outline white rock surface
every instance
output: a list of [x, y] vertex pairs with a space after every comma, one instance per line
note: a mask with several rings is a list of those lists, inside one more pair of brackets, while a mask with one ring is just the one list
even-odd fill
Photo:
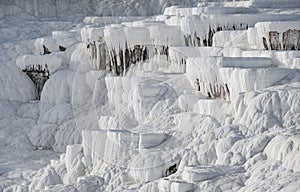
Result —
[[84, 154], [87, 159], [87, 164], [91, 164], [96, 165], [98, 160], [102, 160], [106, 162], [118, 163], [127, 156], [125, 155], [132, 150], [137, 150], [139, 142], [139, 135], [125, 130], [86, 130], [82, 132], [82, 136], [83, 148]]
[[143, 122], [156, 103], [161, 100], [169, 100], [174, 102], [175, 100], [174, 95], [176, 98], [175, 92], [172, 87], [168, 86], [168, 84], [156, 79], [150, 79], [139, 83], [139, 84], [134, 87], [130, 96], [133, 102], [130, 103], [130, 106], [134, 109], [136, 121]]
[[35, 178], [29, 187], [29, 190], [44, 190], [45, 188], [45, 186], [60, 184], [62, 183], [62, 182], [59, 176], [53, 168], [48, 166], [44, 171], [37, 173], [41, 176], [37, 178]]
[[182, 192], [180, 191], [184, 192], [193, 191], [195, 188], [194, 184], [190, 183], [186, 183], [182, 181], [174, 181], [173, 183], [172, 181], [171, 188], [171, 192]]
[[228, 167], [224, 166], [208, 167], [200, 167], [186, 166], [182, 175], [184, 180], [185, 180], [191, 183], [193, 182], [197, 182], [202, 181], [209, 180], [216, 177], [220, 176], [224, 176], [224, 174], [232, 174], [236, 173], [241, 172], [244, 170], [242, 167]]
[[[235, 100], [241, 92], [246, 92], [264, 89], [277, 84], [277, 85], [295, 82], [299, 82], [299, 75], [296, 74], [300, 73], [296, 70], [280, 68], [263, 68], [259, 69], [235, 69], [230, 72], [230, 84], [229, 82], [230, 96], [231, 100]], [[224, 70], [221, 72], [225, 73], [230, 70]]]
[[16, 62], [18, 66], [22, 69], [25, 69], [26, 66], [36, 65], [40, 65], [44, 67], [47, 65], [48, 69], [51, 74], [55, 72], [62, 64], [62, 59], [54, 55], [42, 55], [44, 56], [36, 55], [25, 55], [19, 58], [18, 58]]
[[0, 98], [3, 99], [7, 99], [15, 101], [28, 102], [29, 100], [33, 100], [35, 97], [35, 92], [34, 85], [30, 79], [29, 77], [24, 74], [16, 67], [10, 67], [5, 65], [1, 65], [0, 68], [1, 68], [0, 87], [2, 91], [0, 93]]
[[200, 98], [195, 95], [191, 95], [183, 94], [185, 95], [180, 95], [178, 98], [177, 102], [179, 107], [180, 107], [182, 111], [186, 112], [191, 111], [193, 111], [195, 103], [199, 100], [199, 99]]
[[66, 151], [66, 166], [68, 170], [71, 168], [73, 162], [76, 157], [77, 156], [82, 153], [82, 145], [78, 144], [76, 145], [68, 145]]
[[83, 42], [92, 43], [93, 41], [97, 42], [99, 40], [104, 37], [104, 33], [103, 32], [104, 28], [96, 28], [90, 27], [86, 27], [81, 29], [81, 39]]
[[42, 149], [51, 149], [55, 142], [55, 140], [54, 136], [56, 132], [59, 128], [57, 125], [53, 124], [45, 124], [41, 125], [38, 125], [34, 126], [30, 132], [29, 131], [28, 136], [31, 142], [37, 149], [41, 148]]
[[155, 147], [159, 145], [165, 141], [168, 137], [168, 135], [167, 134], [159, 133], [140, 133], [139, 136], [139, 149], [146, 149]]
[[281, 67], [287, 68], [291, 68], [293, 65], [294, 58], [295, 59], [300, 57], [300, 55], [299, 51], [268, 51], [256, 50], [252, 50], [250, 51], [242, 51], [240, 52], [240, 56], [245, 57], [268, 57], [272, 59], [274, 65]]
[[213, 39], [213, 46], [226, 47], [236, 46], [247, 47], [248, 45], [248, 40], [247, 36], [248, 32], [244, 30], [245, 31], [240, 30], [242, 31], [220, 31], [214, 34]]
[[295, 58], [293, 61], [293, 68], [295, 68], [300, 69], [300, 58]]
[[186, 72], [186, 62], [187, 58], [201, 57], [220, 56], [222, 55], [221, 48], [219, 47], [170, 47], [169, 51], [170, 59], [171, 63], [175, 69], [179, 72]]
[[[25, 1], [11, 0], [0, 4], [0, 160], [0, 191], [141, 191], [145, 192], [162, 191], [297, 191], [299, 187], [299, 102], [299, 51], [262, 51], [261, 42], [263, 36], [267, 38], [269, 30], [283, 32], [290, 28], [299, 28], [299, 7], [297, 1], [260, 0], [225, 2], [200, 2], [196, 8], [197, 1], [181, 1], [177, 0], [163, 1], [152, 0], [114, 1], [109, 0], [84, 2], [74, 1]], [[110, 71], [90, 71], [100, 68], [94, 65], [101, 60], [98, 56], [91, 65], [87, 44], [99, 41], [106, 41], [108, 48], [117, 50], [136, 45], [147, 45], [149, 60], [131, 65], [123, 76], [113, 76]], [[53, 62], [50, 79], [45, 84], [40, 101], [31, 101], [34, 97], [34, 85], [15, 63], [26, 64], [44, 61], [44, 57], [49, 57], [46, 62]], [[162, 9], [175, 3], [180, 4], [166, 9], [164, 15], [149, 17], [105, 17], [105, 15], [144, 15], [162, 13]], [[204, 47], [204, 39], [208, 40], [209, 29], [211, 35], [213, 47]], [[209, 93], [215, 93], [226, 86], [225, 96], [216, 94], [208, 100]], [[44, 43], [52, 53], [46, 56], [40, 56]], [[58, 52], [58, 44], [66, 47], [66, 52]], [[120, 69], [121, 60], [117, 59], [117, 64]], [[33, 59], [24, 59], [28, 55]]]
[[166, 176], [166, 172], [169, 167], [172, 166], [179, 161], [178, 157], [173, 158], [170, 154], [168, 155], [164, 154], [160, 152], [149, 153], [145, 152], [147, 153], [138, 154], [132, 161], [129, 166], [130, 168], [130, 174], [134, 179], [134, 180], [143, 182], [155, 180], [163, 177]]
[[[198, 100], [195, 104], [193, 108], [194, 108], [193, 111], [200, 114], [207, 115], [211, 116], [221, 121], [222, 122], [227, 115], [231, 114], [230, 105], [227, 101], [221, 100]], [[218, 110], [221, 109], [223, 110]]]

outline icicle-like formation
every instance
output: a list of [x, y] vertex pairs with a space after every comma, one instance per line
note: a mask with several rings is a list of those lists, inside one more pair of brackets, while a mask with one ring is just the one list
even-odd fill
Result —
[[90, 59], [90, 69], [93, 70], [104, 70], [110, 65], [109, 63], [110, 61], [108, 49], [103, 37], [104, 37], [104, 28], [102, 27], [97, 28], [89, 27], [85, 27], [87, 28], [82, 28], [81, 32], [81, 36], [82, 40], [83, 41], [87, 43], [87, 48], [89, 53]]
[[148, 59], [164, 59], [169, 60], [169, 46], [182, 46], [184, 43], [183, 36], [179, 27], [169, 26], [159, 23], [136, 22], [131, 24], [134, 26], [130, 26], [114, 25], [105, 27], [104, 33], [104, 37], [109, 51], [110, 59], [110, 64], [108, 68], [112, 72], [117, 75], [125, 74], [128, 68], [131, 64], [135, 64]]
[[270, 49], [271, 50], [300, 50], [300, 30], [294, 29], [290, 29], [282, 33], [282, 39], [280, 42], [280, 33], [276, 31], [270, 31], [269, 34], [269, 47], [265, 37], [263, 37], [263, 43], [266, 50]]
[[[213, 36], [216, 32], [220, 31], [237, 30], [246, 30], [250, 27], [254, 27], [257, 22], [268, 20], [269, 21], [281, 20], [285, 20], [290, 19], [290, 15], [278, 14], [221, 14], [215, 15], [217, 14], [203, 14], [199, 15], [185, 16], [183, 17], [173, 16], [165, 22], [169, 25], [176, 25], [180, 22], [181, 29], [184, 35], [185, 41], [185, 46], [212, 46], [213, 42]], [[298, 26], [298, 24], [292, 26]], [[294, 21], [290, 24], [295, 23]]]
[[186, 73], [186, 61], [188, 58], [203, 57], [217, 56], [221, 56], [222, 54], [221, 52], [222, 48], [218, 47], [170, 47], [169, 52], [170, 61], [173, 68], [175, 70], [178, 72]]
[[95, 42], [95, 41], [92, 43], [88, 43], [87, 48], [89, 52], [90, 58], [90, 69], [93, 70], [105, 70], [110, 64], [109, 53], [105, 42], [101, 41], [101, 42], [99, 41]]
[[272, 50], [300, 50], [300, 22], [296, 21], [283, 21], [277, 22], [279, 21], [273, 22], [275, 21], [271, 22], [260, 22], [256, 24], [255, 23], [255, 27], [250, 29], [248, 34], [248, 38], [250, 43], [258, 46], [259, 49]]
[[42, 65], [36, 64], [38, 65], [32, 65], [28, 66], [28, 65], [23, 69], [21, 70], [24, 72], [28, 75], [34, 84], [35, 86], [35, 98], [38, 100], [40, 100], [41, 93], [44, 86], [44, 85], [49, 78], [49, 71], [46, 63], [44, 68]]
[[229, 99], [229, 95], [230, 95], [228, 87], [226, 83], [223, 83], [220, 77], [219, 72], [219, 68], [223, 66], [223, 61], [222, 57], [208, 57], [206, 58], [197, 58], [193, 59], [191, 58], [187, 59], [187, 75], [188, 77], [194, 84], [195, 89], [205, 96], [209, 97], [210, 98], [216, 98]]
[[202, 39], [198, 36], [196, 31], [192, 34], [185, 35], [185, 42], [186, 46], [200, 47], [201, 46], [212, 46], [213, 44], [213, 36], [216, 32], [221, 31], [240, 30], [247, 30], [248, 28], [248, 24], [242, 23], [238, 24], [234, 24], [230, 25], [229, 23], [225, 25], [220, 25], [218, 24], [213, 28], [209, 25], [207, 34], [206, 31], [203, 36], [202, 34]]
[[113, 72], [116, 75], [120, 75], [125, 74], [127, 70], [130, 66], [131, 64], [135, 64], [148, 59], [148, 55], [149, 55], [148, 51], [147, 46], [141, 45], [136, 45], [132, 48], [127, 48], [129, 47], [125, 46], [125, 50], [118, 48], [118, 53], [114, 47], [110, 52], [109, 50], [110, 60], [108, 70]]
[[[240, 82], [236, 81], [234, 85], [231, 82], [231, 71], [235, 70], [236, 71], [248, 69], [250, 70], [253, 69], [259, 71], [261, 67], [263, 70], [273, 66], [272, 60], [270, 58], [256, 57], [247, 58], [243, 57], [204, 57], [200, 58], [187, 58], [187, 76], [192, 83], [194, 84], [194, 88], [201, 93], [201, 94], [210, 98], [219, 98], [223, 99], [230, 100], [230, 85], [235, 89], [235, 87], [239, 87]], [[221, 73], [219, 69], [228, 68], [228, 70]]]

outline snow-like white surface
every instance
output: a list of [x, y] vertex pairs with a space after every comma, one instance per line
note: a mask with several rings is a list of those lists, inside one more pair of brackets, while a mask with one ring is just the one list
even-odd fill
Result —
[[203, 40], [204, 38], [208, 36], [209, 26], [212, 29], [216, 30], [217, 26], [221, 26], [227, 30], [233, 30], [233, 25], [236, 25], [236, 29], [240, 29], [240, 24], [242, 23], [244, 27], [248, 25], [248, 27], [254, 27], [257, 22], [264, 21], [273, 21], [293, 19], [296, 20], [298, 16], [293, 16], [286, 14], [270, 14], [258, 13], [254, 14], [227, 14], [229, 15], [215, 14], [201, 15], [185, 16], [181, 18], [180, 23], [181, 29], [185, 35], [195, 34]]
[[215, 2], [209, 3], [205, 2], [207, 3], [198, 3], [198, 6], [196, 7], [175, 6], [171, 6], [166, 8], [164, 11], [164, 15], [173, 16], [173, 15], [188, 16], [195, 15], [199, 15], [203, 13], [212, 14], [232, 14], [245, 13], [249, 13], [256, 12], [256, 8], [250, 8], [250, 6], [251, 2]]
[[140, 26], [134, 27], [127, 26], [127, 27], [120, 25], [112, 25], [110, 26], [106, 26], [104, 30], [104, 37], [110, 50], [115, 49], [118, 54], [119, 49], [125, 50], [127, 44], [128, 48], [132, 48], [136, 45], [140, 45], [173, 46], [180, 46], [184, 45], [184, 41], [183, 36], [181, 32], [180, 27], [176, 26], [158, 25], [151, 25], [147, 27]]
[[195, 187], [192, 183], [188, 183], [181, 181], [174, 181], [173, 183], [172, 181], [171, 187], [171, 191], [174, 192], [187, 191], [191, 191], [195, 189]]
[[[299, 191], [299, 146], [300, 100], [299, 51], [263, 51], [261, 45], [262, 36], [268, 38], [268, 31], [273, 30], [281, 33], [289, 29], [299, 28], [299, 6], [297, 1], [258, 0], [226, 2], [202, 2], [195, 6], [199, 1], [159, 0], [144, 1], [140, 0], [126, 1], [109, 0], [84, 2], [74, 1], [12, 1], [0, 3], [0, 90], [0, 191], [152, 191], [252, 191]], [[131, 48], [136, 45], [147, 46], [150, 60], [130, 65], [126, 74], [114, 76], [103, 63], [101, 70], [96, 66], [101, 60], [98, 53], [94, 59], [86, 44], [95, 42], [96, 49], [102, 43], [106, 43], [108, 51]], [[40, 101], [34, 101], [34, 84], [21, 70], [26, 65], [45, 63], [52, 74], [43, 89]], [[202, 47], [204, 38], [208, 35], [209, 28], [214, 31], [212, 47]], [[162, 13], [164, 7], [179, 4], [165, 9], [164, 15], [149, 17], [137, 16]], [[43, 44], [51, 51], [51, 55], [41, 55]], [[58, 45], [67, 47], [66, 52], [58, 52]], [[229, 28], [216, 33], [217, 25]], [[122, 17], [102, 17], [102, 15], [122, 15]], [[167, 52], [161, 53], [163, 46]], [[238, 30], [232, 30], [234, 24]]]
[[62, 31], [55, 31], [52, 33], [52, 37], [48, 37], [40, 38], [36, 39], [35, 44], [34, 42], [35, 50], [35, 54], [40, 54], [41, 56], [44, 52], [43, 47], [44, 44], [47, 47], [52, 54], [59, 55], [59, 46], [62, 46], [67, 48], [68, 51], [69, 47], [78, 42], [78, 37], [79, 35], [75, 32], [70, 32], [70, 33]]
[[236, 98], [239, 94], [241, 92], [245, 92], [263, 89], [274, 85], [275, 84], [283, 84], [287, 83], [298, 82], [300, 77], [299, 76], [299, 72], [298, 70], [294, 70], [281, 68], [263, 68], [261, 69], [234, 69], [234, 70], [230, 72], [230, 83], [231, 97], [232, 99]]
[[[264, 36], [268, 41], [269, 37], [269, 32], [276, 31], [279, 33], [279, 42], [282, 42], [282, 37], [283, 39], [282, 33], [288, 31], [290, 28], [291, 30], [295, 29], [299, 30], [300, 29], [300, 25], [299, 21], [273, 21], [271, 22], [259, 22], [255, 24], [256, 34], [255, 33], [256, 40], [256, 44], [260, 47], [258, 48], [264, 49], [264, 47], [262, 39]], [[270, 49], [270, 43], [271, 42], [267, 41], [268, 46]]]
[[149, 113], [159, 101], [164, 101], [168, 100], [168, 102], [175, 102], [175, 97], [177, 96], [174, 89], [167, 84], [159, 80], [155, 79], [150, 79], [141, 82], [132, 89], [132, 92], [130, 96], [131, 97], [131, 101], [129, 105], [134, 109], [135, 119], [140, 122], [146, 121], [145, 120]]
[[244, 31], [221, 31], [214, 34], [213, 39], [213, 46], [226, 47], [237, 46], [246, 47], [248, 46], [248, 42], [247, 35], [248, 34], [246, 30], [242, 30]]
[[[271, 87], [266, 90], [240, 94], [235, 103], [235, 111], [238, 113], [235, 120], [249, 127], [249, 132], [256, 132], [267, 131], [272, 128], [286, 127], [290, 127], [298, 125], [299, 119], [299, 99], [293, 99], [298, 97], [299, 91], [298, 83], [297, 83], [275, 87]], [[280, 122], [277, 121], [280, 120]]]
[[[73, 83], [75, 74], [74, 72], [70, 73], [67, 73], [70, 71], [60, 71], [54, 74], [53, 74], [51, 79], [50, 79], [46, 82], [41, 95], [41, 101], [47, 103], [69, 103], [71, 102], [71, 98], [72, 90], [71, 90]], [[60, 89], [56, 88], [60, 87]]]
[[191, 183], [193, 182], [197, 182], [202, 181], [209, 180], [215, 177], [223, 176], [225, 174], [233, 174], [239, 172], [243, 172], [243, 168], [241, 167], [229, 167], [223, 166], [225, 167], [220, 166], [212, 167], [199, 167], [191, 166], [187, 166], [184, 168], [183, 175], [183, 179]]
[[299, 51], [266, 51], [258, 50], [252, 51], [252, 50], [250, 51], [241, 51], [238, 55], [245, 57], [268, 57], [272, 59], [274, 65], [281, 67], [292, 68], [294, 60], [295, 59], [300, 57], [300, 55]]
[[[0, 86], [1, 89], [0, 96], [1, 99], [6, 99], [24, 102], [27, 102], [35, 98], [35, 92], [34, 85], [30, 79], [29, 77], [28, 77], [19, 70], [18, 71], [18, 67], [15, 66], [11, 67], [5, 65], [1, 65], [1, 69]], [[16, 87], [20, 87], [17, 89], [11, 89], [11, 85]]]
[[206, 96], [210, 93], [218, 92], [218, 86], [227, 84], [228, 88], [230, 91], [230, 98], [233, 99], [237, 97], [240, 92], [244, 92], [263, 89], [276, 84], [283, 84], [289, 82], [297, 82], [299, 79], [299, 71], [285, 68], [276, 68], [272, 67], [273, 63], [270, 58], [256, 57], [210, 57], [206, 58], [189, 58], [187, 61], [187, 76], [197, 89], [196, 80], [199, 79], [200, 92]]
[[300, 69], [300, 58], [295, 58], [293, 61], [293, 68], [295, 68]]
[[193, 111], [195, 103], [199, 100], [199, 96], [193, 94], [189, 95], [187, 94], [183, 94], [178, 97], [177, 103], [179, 107], [180, 107], [182, 111], [188, 112], [189, 111]]
[[292, 8], [296, 7], [300, 7], [299, 2], [296, 0], [288, 0], [284, 2], [283, 2], [279, 0], [254, 0], [252, 1], [254, 6], [270, 8], [271, 7], [280, 7], [280, 8], [284, 7], [288, 7]]
[[108, 92], [108, 95], [107, 93], [109, 103], [113, 110], [114, 109], [121, 109], [126, 105], [129, 103], [129, 98], [128, 96], [131, 91], [132, 87], [130, 87], [136, 83], [136, 82], [134, 78], [126, 77], [121, 78], [119, 77], [106, 77], [105, 79]]
[[119, 163], [119, 161], [126, 157], [126, 149], [137, 149], [138, 147], [139, 135], [125, 130], [87, 130], [82, 133], [83, 138], [82, 143], [83, 141], [83, 151], [85, 155], [87, 161], [87, 165], [96, 165], [99, 160], [102, 160], [106, 162], [117, 163], [121, 166], [126, 166]]
[[[223, 121], [225, 120], [226, 116], [228, 116], [231, 112], [230, 105], [227, 101], [221, 100], [199, 100], [194, 104], [193, 109], [193, 111], [200, 114], [207, 115], [211, 116], [217, 119], [222, 122]], [[220, 109], [222, 110], [219, 110]]]
[[265, 68], [272, 67], [273, 65], [271, 58], [257, 57], [225, 57], [223, 58], [222, 59], [222, 67], [248, 68]]
[[119, 25], [114, 25], [112, 26], [106, 26], [104, 30], [104, 33], [105, 39], [110, 50], [115, 49], [117, 53], [120, 50], [118, 49], [125, 47], [125, 40], [126, 42], [124, 30], [123, 26]]
[[220, 56], [222, 55], [222, 49], [219, 47], [170, 47], [169, 51], [170, 59], [172, 66], [179, 72], [186, 72], [186, 62], [187, 58], [201, 57]]
[[180, 46], [184, 45], [184, 41], [182, 33], [179, 27], [175, 26], [163, 26], [157, 25], [159, 26], [151, 26], [150, 29], [150, 38], [155, 41], [153, 42], [157, 45]]
[[141, 133], [139, 136], [139, 149], [145, 149], [155, 147], [163, 143], [168, 137], [168, 135], [159, 133]]
[[78, 144], [76, 145], [68, 145], [66, 151], [66, 168], [69, 170], [71, 167], [74, 160], [78, 154], [82, 153], [82, 149], [83, 151], [82, 145]]
[[115, 16], [108, 16], [104, 17], [88, 16], [83, 19], [83, 22], [86, 24], [96, 24], [102, 26], [100, 25], [105, 25], [114, 24], [119, 23], [117, 24], [124, 22], [135, 21], [145, 19], [146, 17], [138, 17], [129, 16], [125, 17]]
[[83, 42], [93, 42], [93, 41], [97, 42], [99, 39], [104, 37], [104, 33], [103, 32], [104, 28], [87, 27], [85, 27], [81, 29], [81, 38]]
[[144, 27], [125, 27], [124, 31], [125, 33], [127, 44], [128, 48], [134, 48], [134, 45], [149, 45], [152, 43], [150, 37], [150, 33], [148, 29]]
[[25, 55], [20, 57], [15, 61], [20, 69], [25, 69], [27, 65], [28, 66], [33, 66], [37, 67], [37, 65], [41, 65], [43, 68], [44, 69], [47, 64], [48, 69], [51, 74], [55, 72], [62, 64], [62, 59], [59, 57], [55, 55]]
[[135, 180], [140, 181], [150, 181], [161, 178], [161, 177], [165, 176], [165, 172], [170, 165], [171, 167], [174, 163], [178, 163], [178, 159], [177, 159], [173, 157], [167, 156], [160, 152], [156, 152], [148, 153], [147, 152], [138, 155], [133, 159], [129, 166], [130, 166], [130, 174]]

